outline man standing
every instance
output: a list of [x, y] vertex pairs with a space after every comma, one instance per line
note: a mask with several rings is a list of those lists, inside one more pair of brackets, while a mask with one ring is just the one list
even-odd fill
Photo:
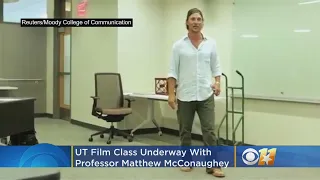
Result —
[[[222, 73], [218, 59], [217, 60], [216, 44], [214, 40], [202, 34], [203, 22], [204, 21], [202, 12], [197, 7], [189, 10], [187, 14], [186, 25], [188, 32], [188, 34], [174, 43], [168, 78], [168, 89], [169, 93], [168, 104], [173, 109], [177, 109], [177, 118], [179, 123], [181, 146], [191, 146], [191, 134], [195, 113], [197, 113], [199, 117], [202, 131], [203, 139], [205, 146], [213, 146], [217, 143], [215, 134], [214, 133], [214, 95], [218, 96], [220, 93], [220, 77]], [[217, 177], [224, 177], [224, 174], [220, 168], [207, 168], [206, 172]], [[193, 169], [189, 167], [183, 167], [181, 171], [190, 171]]]

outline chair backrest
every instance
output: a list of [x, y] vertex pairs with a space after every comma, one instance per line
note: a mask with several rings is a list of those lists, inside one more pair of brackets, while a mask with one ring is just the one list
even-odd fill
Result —
[[104, 109], [119, 108], [123, 107], [124, 101], [123, 91], [122, 87], [121, 76], [119, 73], [95, 73], [95, 96], [99, 98], [97, 101], [97, 103], [96, 107], [99, 108]]

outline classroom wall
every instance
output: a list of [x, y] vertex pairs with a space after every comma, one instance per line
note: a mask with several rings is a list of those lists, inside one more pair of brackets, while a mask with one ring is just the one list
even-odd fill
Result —
[[[165, 45], [164, 54], [164, 58], [166, 62], [166, 66], [163, 72], [166, 74], [168, 72], [169, 62], [171, 54], [171, 49], [174, 42], [179, 39], [187, 33], [185, 26], [186, 15], [188, 10], [195, 7], [199, 8], [203, 11], [204, 19], [204, 26], [203, 33], [208, 36], [215, 39], [217, 43], [218, 52], [222, 70], [226, 74], [230, 74], [231, 66], [231, 60], [230, 53], [231, 49], [232, 21], [232, 0], [216, 0], [212, 1], [196, 0], [183, 1], [169, 1], [169, 0], [165, 2], [165, 20], [165, 36], [164, 41]], [[176, 119], [176, 113], [168, 107], [167, 103], [161, 103], [163, 118], [163, 127], [178, 129], [178, 125]], [[218, 100], [216, 97], [216, 118], [215, 123], [217, 127], [224, 115], [225, 107], [225, 99]], [[193, 132], [197, 134], [201, 134], [201, 124], [197, 115], [194, 122]], [[223, 91], [220, 97], [224, 97], [225, 93]], [[222, 131], [222, 137], [225, 137], [225, 133]]]
[[[121, 73], [124, 92], [131, 92], [150, 93], [154, 92], [154, 78], [159, 77], [163, 77], [163, 70], [165, 67], [165, 61], [163, 57], [164, 21], [165, 21], [163, 8], [164, 4], [162, 0], [137, 0], [133, 1], [123, 0], [118, 0], [118, 18], [133, 18], [133, 28], [118, 28], [118, 57], [117, 61], [118, 65], [118, 72]], [[140, 123], [147, 118], [147, 113], [146, 109], [148, 101], [144, 99], [136, 99], [136, 101], [132, 104], [133, 114], [127, 117], [127, 120], [118, 124], [118, 127], [128, 129], [135, 128], [139, 122]], [[156, 119], [162, 121], [162, 117], [159, 105], [157, 102], [155, 112]], [[143, 128], [154, 127], [152, 123], [145, 126]]]
[[[273, 101], [251, 100], [246, 100], [245, 111], [246, 111], [245, 118], [245, 137], [247, 142], [250, 143], [260, 145], [320, 145], [318, 138], [320, 134], [319, 131], [320, 122], [319, 105], [298, 103], [280, 102]], [[240, 137], [239, 133], [237, 137]]]
[[[314, 77], [318, 77], [318, 72], [316, 75], [313, 67], [317, 67], [319, 54], [316, 48], [320, 41], [314, 40], [318, 38], [320, 27], [316, 22], [320, 11], [320, 3], [309, 4], [301, 5], [299, 0], [286, 0], [280, 1], [274, 0], [259, 2], [252, 0], [244, 0], [242, 1], [235, 1], [235, 9], [233, 13], [233, 19], [235, 31], [233, 38], [233, 48], [232, 59], [235, 63], [232, 65], [233, 69], [238, 68], [245, 74], [246, 88], [246, 94], [251, 95], [269, 90], [269, 94], [264, 94], [264, 96], [272, 96], [272, 91], [280, 92], [285, 91], [285, 94], [296, 93], [296, 98], [307, 96], [314, 96], [317, 83], [312, 78], [308, 78], [312, 73]], [[320, 124], [319, 104], [294, 103], [270, 101], [252, 100], [246, 100], [245, 131], [247, 141], [254, 144], [311, 145], [319, 145], [320, 143], [317, 138], [320, 132], [316, 129]], [[243, 38], [242, 34], [253, 34], [258, 35], [258, 38]], [[299, 29], [310, 29], [310, 32], [294, 32]], [[281, 90], [284, 87], [291, 87], [291, 91]], [[305, 63], [300, 68], [297, 61]], [[240, 82], [233, 78], [234, 84]]]
[[0, 26], [0, 65], [0, 86], [8, 86], [17, 87], [17, 90], [6, 92], [2, 91], [6, 96], [21, 97], [34, 97], [38, 100], [35, 103], [35, 113], [46, 113], [46, 42], [46, 29], [36, 28], [32, 27], [28, 28], [22, 28], [19, 24], [13, 23], [1, 23]]
[[[123, 0], [100, 3], [98, 8], [97, 0], [92, 0], [88, 11], [89, 18], [102, 17], [134, 17], [134, 28], [121, 28], [117, 31], [113, 28], [73, 28], [72, 55], [72, 118], [78, 120], [97, 125], [106, 126], [103, 122], [91, 117], [90, 110], [92, 102], [89, 97], [93, 92], [93, 73], [99, 71], [118, 71], [123, 75], [124, 91], [137, 92], [153, 92], [153, 80], [154, 76], [165, 77], [167, 73], [170, 54], [172, 43], [185, 34], [184, 24], [187, 10], [193, 7], [198, 7], [203, 10], [205, 17], [205, 27], [204, 32], [217, 40], [218, 50], [224, 73], [228, 75], [231, 84], [238, 83], [238, 79], [232, 79], [231, 75], [236, 68], [232, 62], [232, 33], [236, 30], [233, 15], [234, 6], [232, 0], [192, 1], [171, 1], [167, 0], [162, 2], [150, 3], [146, 0], [138, 0], [128, 3]], [[316, 128], [320, 125], [320, 115], [318, 111], [318, 105], [257, 100], [245, 100], [245, 141], [250, 144], [281, 145], [291, 144], [296, 145], [320, 145], [316, 138], [320, 135]], [[175, 117], [175, 112], [168, 108], [167, 103], [157, 103], [157, 110], [156, 117], [164, 127], [178, 129]], [[146, 117], [146, 101], [137, 100], [133, 106], [135, 111], [129, 121], [125, 121], [125, 127], [133, 127]], [[218, 101], [217, 119], [221, 119], [225, 112], [224, 101]], [[194, 132], [200, 133], [199, 121], [195, 120]], [[52, 81], [52, 76], [48, 70], [47, 75], [47, 82]], [[49, 91], [47, 95], [49, 105], [49, 97], [51, 96]], [[240, 105], [238, 100], [236, 106], [238, 110]], [[238, 141], [240, 137], [241, 128], [239, 128]], [[50, 90], [50, 82], [46, 88]], [[153, 127], [152, 123], [145, 127]], [[53, 109], [48, 106], [48, 112]], [[52, 62], [49, 55], [48, 62]], [[49, 47], [47, 52], [51, 52]], [[94, 62], [89, 63], [89, 59]], [[49, 68], [51, 63], [47, 63]]]
[[[71, 119], [80, 121], [105, 127], [106, 125], [105, 121], [99, 120], [91, 115], [92, 104], [93, 100], [89, 97], [94, 95], [94, 73], [99, 72], [118, 72], [118, 33], [117, 28], [108, 28], [98, 27], [94, 28], [78, 27], [76, 28], [72, 28], [71, 69], [72, 76], [71, 77]], [[87, 8], [87, 18], [114, 18], [118, 16], [117, 0], [99, 1], [101, 0], [91, 0]], [[77, 9], [78, 0], [74, 0], [72, 3], [73, 9]], [[76, 10], [72, 12], [72, 17], [77, 18]]]
[[[154, 92], [154, 77], [167, 77], [172, 44], [186, 34], [185, 24], [186, 12], [193, 7], [199, 7], [202, 9], [207, 5], [214, 7], [215, 5], [210, 3], [206, 4], [200, 0], [196, 1], [192, 0], [182, 1], [155, 1], [139, 0], [134, 2], [134, 4], [119, 0], [118, 3], [118, 18], [131, 17], [134, 19], [134, 28], [118, 28], [118, 72], [122, 74], [124, 88], [124, 92], [150, 93]], [[167, 102], [155, 102], [155, 117], [158, 123], [163, 127], [177, 129], [176, 112], [168, 107]], [[147, 118], [147, 106], [149, 101], [142, 99], [137, 99], [133, 104], [133, 114], [127, 117], [127, 120], [119, 124], [119, 126], [128, 129], [134, 128], [145, 119]], [[220, 30], [220, 34], [212, 37], [220, 36], [220, 40], [225, 42], [221, 46], [230, 46], [230, 42], [226, 41], [228, 33], [230, 33], [230, 20], [227, 24], [221, 20], [220, 24], [224, 29], [228, 29], [227, 33]], [[225, 59], [223, 63], [224, 70], [228, 72], [229, 60], [227, 48], [222, 48], [221, 57]], [[201, 133], [200, 121], [196, 116], [195, 123], [194, 133]], [[208, 24], [205, 29], [210, 37], [213, 29], [219, 32], [219, 28]], [[217, 109], [223, 109], [226, 100], [217, 100]], [[208, 8], [207, 16], [208, 22], [212, 21], [210, 8]], [[153, 122], [144, 126], [143, 128], [154, 128]], [[223, 114], [221, 110], [217, 111], [217, 117], [222, 118]], [[147, 26], [153, 21], [152, 25]], [[220, 6], [224, 6], [223, 2]]]
[[[311, 104], [283, 102], [260, 100], [247, 100], [245, 102], [245, 142], [250, 144], [265, 145], [320, 145], [316, 138], [319, 134], [316, 128], [320, 125], [320, 115], [318, 112], [319, 105]], [[217, 0], [213, 1], [193, 1], [191, 7], [200, 7], [204, 12], [206, 18], [204, 32], [217, 40], [218, 50], [224, 73], [228, 75], [230, 85], [239, 85], [240, 79], [233, 77], [234, 71], [238, 68], [232, 62], [235, 57], [232, 57], [233, 45], [233, 41], [232, 36], [237, 30], [235, 19], [234, 8], [237, 8], [232, 1]], [[175, 4], [179, 1], [173, 2], [173, 1], [168, 4], [166, 11], [168, 21], [166, 26], [169, 30], [166, 36], [166, 53], [170, 53], [171, 44], [184, 32], [179, 28], [177, 24], [185, 19], [185, 12], [181, 14], [176, 11]], [[176, 122], [174, 119], [175, 115], [164, 103], [162, 110], [163, 116], [163, 123], [165, 127], [178, 129]], [[225, 113], [224, 105], [221, 101], [216, 111], [216, 118], [218, 122]], [[193, 132], [200, 133], [199, 122], [196, 118]], [[186, 11], [190, 8], [190, 4], [187, 3], [183, 5], [179, 4], [180, 8]], [[236, 99], [235, 106], [236, 110], [241, 110], [241, 101]], [[240, 126], [237, 132], [237, 140], [241, 140], [241, 134], [242, 128]], [[231, 128], [229, 128], [229, 137], [231, 137]], [[235, 120], [237, 121], [240, 117], [236, 115]], [[166, 54], [167, 63], [169, 54]], [[290, 1], [285, 1], [291, 6]], [[286, 7], [285, 3], [281, 6]], [[282, 13], [277, 11], [276, 13]]]

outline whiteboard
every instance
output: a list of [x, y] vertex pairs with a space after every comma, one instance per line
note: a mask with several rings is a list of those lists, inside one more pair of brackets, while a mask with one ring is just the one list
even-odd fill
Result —
[[[233, 71], [238, 70], [244, 75], [245, 83], [245, 96], [249, 98], [296, 101], [301, 102], [320, 102], [320, 25], [318, 17], [320, 17], [320, 5], [301, 6], [297, 4], [295, 0], [283, 0], [280, 4], [278, 0], [264, 1], [242, 0], [235, 4], [233, 15], [233, 25], [234, 29], [232, 39], [233, 43], [232, 48], [232, 67]], [[232, 82], [239, 85], [240, 79], [236, 73], [232, 73]]]

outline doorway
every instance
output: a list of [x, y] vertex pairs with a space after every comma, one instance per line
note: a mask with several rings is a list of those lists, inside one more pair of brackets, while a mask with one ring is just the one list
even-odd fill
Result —
[[[60, 119], [69, 120], [71, 119], [71, 102], [70, 104], [71, 96], [71, 27], [66, 27], [58, 31], [60, 32], [59, 33], [59, 85], [59, 117]], [[63, 18], [72, 18], [71, 7], [71, 0], [64, 0], [61, 7], [62, 8], [60, 12], [62, 13], [61, 16]]]

